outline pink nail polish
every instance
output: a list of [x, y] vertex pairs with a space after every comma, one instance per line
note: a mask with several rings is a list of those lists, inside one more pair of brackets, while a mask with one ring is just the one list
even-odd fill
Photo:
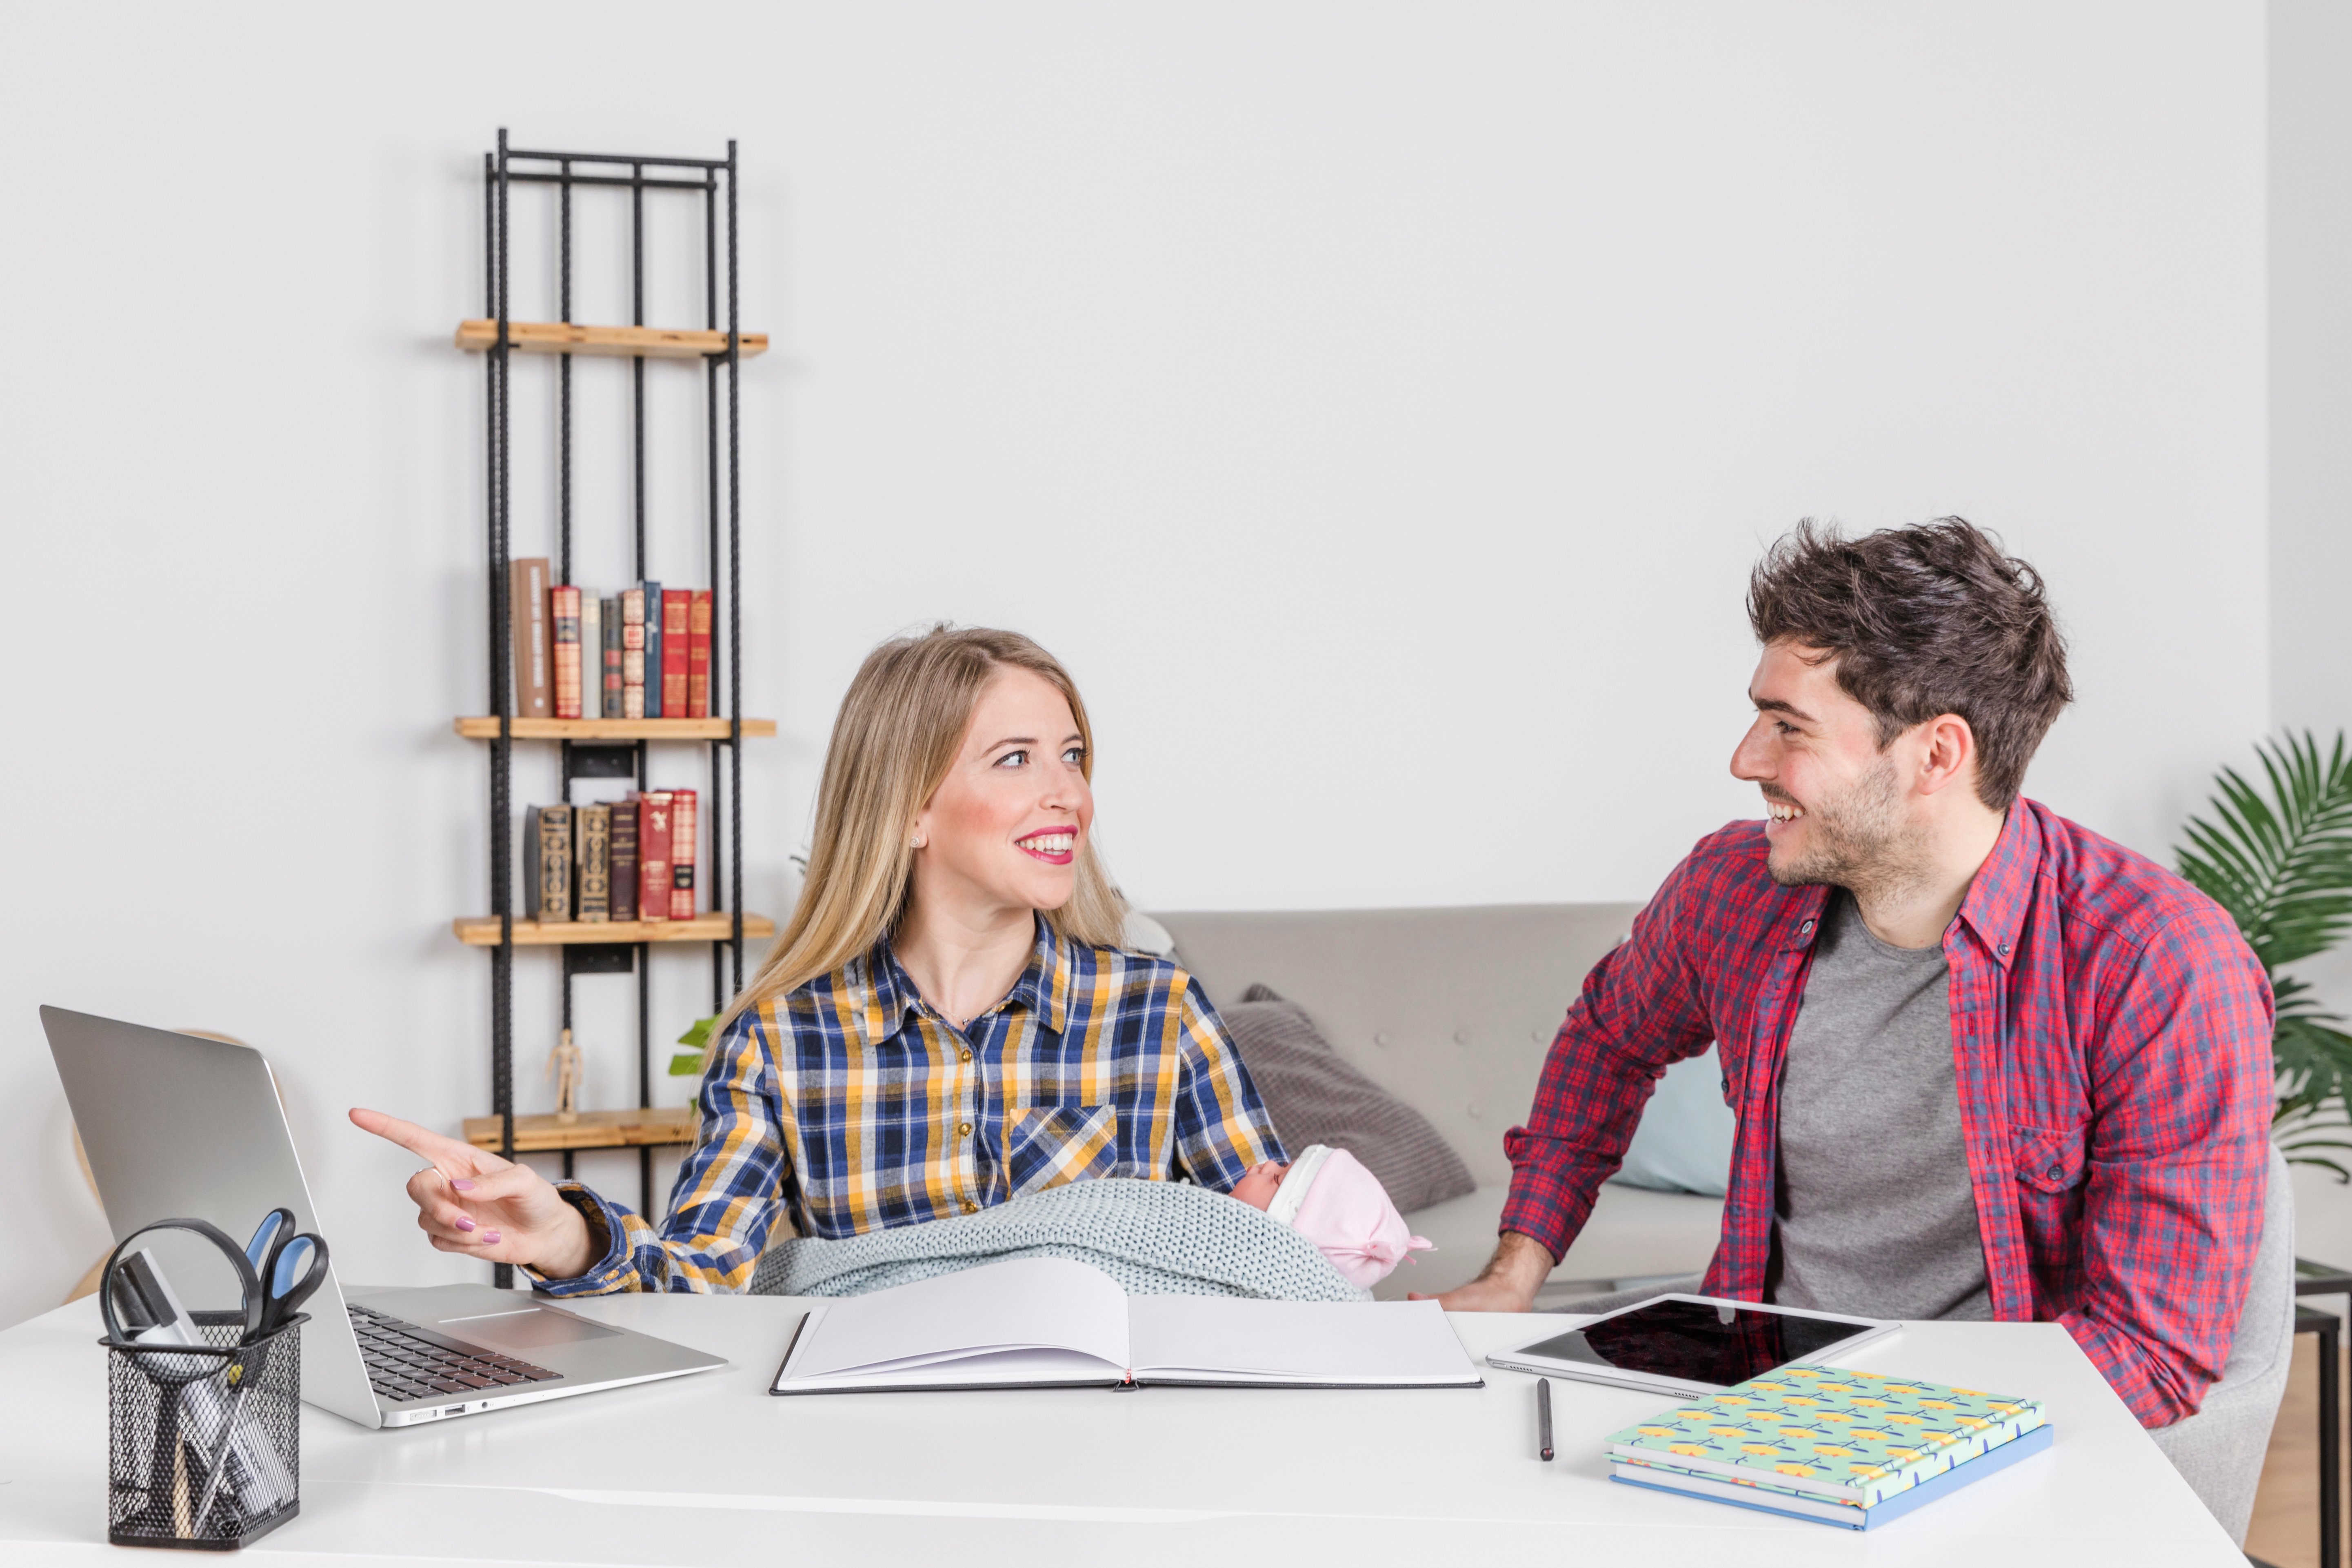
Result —
[[462, 1191], [472, 1191], [475, 1184], [471, 1180], [463, 1178], [454, 1178], [451, 1184], [456, 1190]]
[[462, 1231], [472, 1231], [475, 1227], [475, 1223], [470, 1217], [460, 1215], [455, 1222], [457, 1228]]
[[490, 1244], [498, 1244], [501, 1238], [499, 1233], [493, 1231], [487, 1231], [483, 1233], [482, 1239]]

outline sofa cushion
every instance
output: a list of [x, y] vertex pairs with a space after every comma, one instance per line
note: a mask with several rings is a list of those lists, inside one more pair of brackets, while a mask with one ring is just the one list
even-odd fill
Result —
[[1153, 913], [1174, 938], [1181, 963], [1220, 1010], [1236, 1003], [1250, 983], [1265, 983], [1302, 1007], [1339, 1057], [1428, 1118], [1481, 1184], [1507, 1185], [1514, 1173], [1502, 1147], [1506, 1130], [1527, 1116], [1549, 1048], [1589, 969], [1628, 931], [1638, 905], [1623, 903], [1340, 910]]
[[1400, 1211], [1408, 1213], [1469, 1194], [1476, 1185], [1463, 1162], [1426, 1118], [1339, 1058], [1304, 1012], [1263, 984], [1253, 984], [1222, 1016], [1286, 1146], [1294, 1152], [1314, 1143], [1348, 1150], [1379, 1179]]

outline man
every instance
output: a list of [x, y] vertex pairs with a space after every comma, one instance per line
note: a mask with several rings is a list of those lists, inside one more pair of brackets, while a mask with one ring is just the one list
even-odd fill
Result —
[[2190, 1415], [2226, 1365], [2263, 1222], [2272, 1083], [2272, 1000], [2263, 973], [2224, 912], [2174, 875], [2018, 795], [2028, 761], [2071, 694], [2061, 638], [2036, 574], [1965, 521], [1952, 518], [1849, 541], [1807, 521], [1774, 546], [1753, 572], [1747, 608], [1763, 652], [1749, 689], [1757, 717], [1732, 757], [1733, 773], [1759, 786], [1767, 815], [1702, 839], [1641, 913], [1628, 940], [1593, 969], [1551, 1048], [1528, 1122], [1506, 1135], [1515, 1173], [1497, 1251], [1481, 1278], [1443, 1298], [1450, 1308], [1524, 1311], [1620, 1163], [1659, 1074], [1715, 1042], [1738, 1128], [1709, 1294], [1886, 1317], [2063, 1322], [2146, 1426]]

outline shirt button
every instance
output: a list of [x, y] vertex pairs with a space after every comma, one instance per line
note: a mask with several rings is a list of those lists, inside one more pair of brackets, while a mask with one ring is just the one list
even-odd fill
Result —
[[968, 1122], [960, 1124], [959, 1131], [960, 1135], [968, 1137], [971, 1134], [972, 1129], [971, 1124]]
[[2047, 1175], [2053, 1180], [2060, 1178], [2063, 1173], [2062, 1166], [2053, 1163], [2047, 1169]]
[[961, 1203], [961, 1212], [968, 1215], [976, 1213], [978, 1205], [967, 1200]]
[[2009, 955], [2011, 951], [2010, 944], [2004, 942], [1997, 944], [1997, 952], [1999, 955], [2005, 957]]
[[970, 1062], [972, 1058], [972, 1053], [968, 1047], [961, 1051], [961, 1059], [964, 1062]]
[[1816, 922], [1812, 920], [1809, 919], [1801, 923], [1799, 933], [1801, 937], [1809, 936], [1814, 929]]

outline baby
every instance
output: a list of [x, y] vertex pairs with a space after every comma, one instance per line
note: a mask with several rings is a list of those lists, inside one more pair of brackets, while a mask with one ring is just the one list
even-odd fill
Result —
[[1252, 1167], [1232, 1191], [1232, 1195], [1296, 1230], [1313, 1242], [1352, 1285], [1366, 1289], [1388, 1275], [1412, 1251], [1434, 1245], [1411, 1232], [1377, 1178], [1349, 1152], [1318, 1144], [1308, 1146], [1289, 1164], [1268, 1161]]

